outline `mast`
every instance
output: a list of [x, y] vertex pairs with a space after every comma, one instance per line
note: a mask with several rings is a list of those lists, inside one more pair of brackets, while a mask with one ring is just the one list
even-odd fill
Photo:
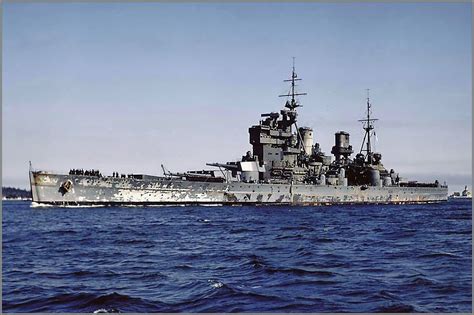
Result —
[[[374, 128], [373, 122], [378, 120], [379, 119], [374, 119], [370, 117], [371, 111], [371, 107], [369, 95], [369, 89], [367, 89], [367, 115], [365, 119], [358, 120], [364, 123], [363, 124], [363, 129], [365, 130], [365, 134], [360, 151], [361, 154], [364, 150], [367, 163], [371, 164], [372, 162], [371, 140], [371, 132]], [[365, 150], [363, 149], [364, 145], [365, 144], [366, 144], [366, 148]]]
[[296, 86], [295, 81], [300, 81], [303, 79], [298, 79], [295, 70], [295, 57], [293, 57], [293, 62], [291, 79], [285, 80], [282, 82], [291, 82], [291, 89], [287, 94], [279, 95], [279, 97], [291, 97], [291, 102], [287, 101], [285, 105], [291, 111], [287, 114], [290, 116], [291, 122], [289, 126], [291, 131], [292, 126], [294, 123], [295, 127], [297, 136], [299, 139], [299, 144], [298, 146], [301, 151], [303, 139], [299, 131], [296, 121], [297, 111], [296, 113], [295, 108], [303, 106], [294, 98], [297, 96], [307, 95], [307, 93], [297, 93], [295, 88]]
[[295, 57], [293, 57], [293, 63], [291, 79], [285, 80], [283, 81], [286, 82], [291, 82], [291, 89], [288, 94], [279, 95], [279, 97], [291, 97], [291, 102], [286, 101], [285, 107], [289, 108], [289, 109], [293, 110], [297, 107], [303, 106], [296, 101], [295, 96], [306, 95], [308, 94], [306, 93], [296, 93], [295, 87], [296, 87], [295, 81], [299, 81], [302, 79], [298, 79], [295, 70]]

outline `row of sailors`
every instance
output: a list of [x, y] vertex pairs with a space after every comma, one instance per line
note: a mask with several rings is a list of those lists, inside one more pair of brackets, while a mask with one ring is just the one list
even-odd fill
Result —
[[[78, 175], [93, 176], [102, 177], [102, 174], [97, 170], [88, 170], [84, 171], [83, 169], [72, 169], [69, 171], [69, 175]], [[131, 175], [120, 174], [117, 172], [113, 172], [113, 173], [112, 177], [117, 178], [133, 178], [133, 176]]]
[[118, 172], [113, 172], [113, 177], [116, 178], [120, 178], [118, 177], [125, 178], [125, 175], [123, 174], [122, 173], [120, 177]]
[[122, 174], [117, 173], [119, 172], [113, 172], [113, 173], [112, 177], [117, 178], [133, 178], [133, 175], [129, 174], [128, 175]]
[[71, 171], [70, 169], [69, 175], [80, 175], [91, 176], [102, 177], [102, 174], [98, 171], [100, 170], [85, 170], [85, 171], [82, 169], [72, 169]]

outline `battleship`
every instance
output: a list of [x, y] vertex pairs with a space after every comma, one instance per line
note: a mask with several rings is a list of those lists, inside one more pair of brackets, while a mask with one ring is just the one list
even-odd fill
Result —
[[163, 176], [140, 174], [120, 174], [116, 172], [106, 177], [96, 170], [71, 169], [68, 174], [63, 174], [32, 169], [31, 162], [29, 173], [33, 202], [57, 205], [195, 205], [301, 205], [422, 203], [447, 201], [448, 187], [437, 180], [432, 183], [422, 183], [415, 181], [406, 181], [392, 169], [388, 170], [382, 163], [382, 154], [371, 149], [375, 130], [370, 99], [367, 94], [366, 114], [360, 121], [365, 132], [359, 152], [354, 156], [349, 133], [342, 131], [336, 132], [330, 156], [325, 154], [318, 143], [314, 141], [313, 129], [309, 127], [298, 127], [297, 120], [298, 114], [297, 109], [302, 106], [297, 97], [307, 94], [296, 91], [296, 82], [300, 80], [296, 73], [293, 61], [291, 77], [284, 81], [290, 84], [289, 93], [278, 96], [287, 98], [282, 110], [261, 114], [261, 121], [249, 128], [249, 141], [252, 148], [239, 161], [206, 163], [208, 170], [169, 172], [162, 164]]

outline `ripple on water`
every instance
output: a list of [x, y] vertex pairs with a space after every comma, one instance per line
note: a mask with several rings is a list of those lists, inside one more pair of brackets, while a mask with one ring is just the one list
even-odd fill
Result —
[[472, 312], [472, 247], [471, 204], [462, 202], [425, 205], [343, 206], [318, 207], [177, 207], [31, 208], [28, 202], [3, 202], [3, 243], [3, 312], [12, 312], [266, 312]]

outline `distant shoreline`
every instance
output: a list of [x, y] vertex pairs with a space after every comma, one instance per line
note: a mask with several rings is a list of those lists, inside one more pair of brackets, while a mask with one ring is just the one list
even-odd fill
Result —
[[23, 189], [10, 187], [2, 187], [2, 200], [32, 200], [32, 195], [30, 190]]

